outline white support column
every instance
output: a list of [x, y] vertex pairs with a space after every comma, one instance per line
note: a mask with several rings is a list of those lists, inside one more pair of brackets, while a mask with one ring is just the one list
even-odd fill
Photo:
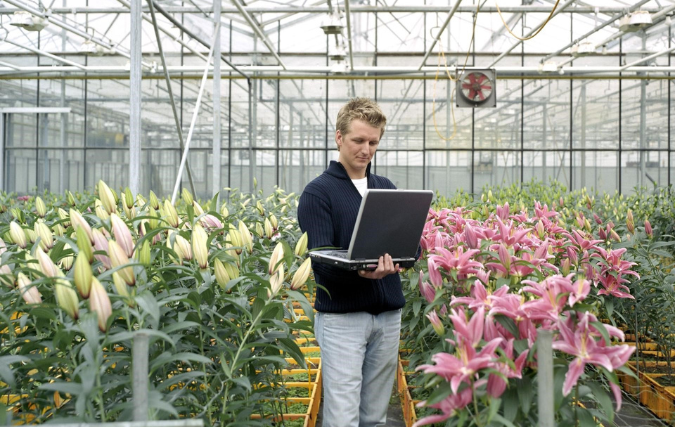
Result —
[[142, 36], [142, 0], [131, 0], [130, 27], [131, 32], [130, 45], [131, 50], [130, 73], [130, 119], [129, 124], [130, 128], [129, 167], [129, 187], [134, 196], [140, 192], [141, 131], [141, 100], [142, 78], [142, 46], [141, 42]]
[[[221, 123], [221, 37], [220, 26], [218, 26], [216, 31], [214, 47], [213, 96], [213, 136], [212, 175], [212, 196], [220, 191], [222, 187], [221, 182], [221, 150], [222, 146]], [[221, 16], [221, 0], [215, 0], [214, 5], [214, 19], [216, 23], [220, 22]], [[211, 209], [218, 210], [219, 203]]]
[[5, 129], [4, 125], [5, 113], [0, 110], [0, 190], [6, 191], [5, 184], [5, 170], [4, 165], [5, 165], [4, 161], [5, 155]]

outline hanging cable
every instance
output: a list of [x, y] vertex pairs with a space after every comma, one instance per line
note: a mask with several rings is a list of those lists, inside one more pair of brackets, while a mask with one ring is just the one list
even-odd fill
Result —
[[498, 13], [505, 27], [510, 34], [518, 40], [523, 41], [529, 40], [533, 38], [539, 34], [552, 18], [558, 6], [560, 0], [556, 0], [556, 2], [552, 10], [546, 20], [542, 24], [536, 32], [531, 35], [527, 37], [521, 37], [513, 33], [507, 24], [502, 14], [497, 1], [495, 3]]
[[[438, 44], [439, 43], [438, 63], [433, 87], [432, 106], [432, 113], [434, 128], [439, 138], [443, 141], [449, 141], [455, 138], [457, 131], [457, 126], [454, 111], [454, 98], [456, 89], [452, 90], [449, 102], [453, 124], [453, 134], [449, 137], [443, 136], [438, 128], [436, 118], [435, 99], [436, 101], [436, 87], [441, 68], [441, 58], [443, 58], [443, 65], [449, 80], [448, 84], [450, 84], [457, 81], [457, 79], [452, 77], [448, 68], [447, 61], [445, 57], [442, 43], [439, 36]], [[466, 68], [473, 44], [474, 44], [478, 13], [480, 9], [480, 2], [479, 0], [474, 17], [472, 31], [472, 35], [466, 57], [462, 69], [457, 75], [462, 75]]]

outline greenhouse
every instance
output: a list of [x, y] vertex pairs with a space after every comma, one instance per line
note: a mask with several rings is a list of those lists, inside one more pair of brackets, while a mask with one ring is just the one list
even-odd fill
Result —
[[675, 101], [675, 0], [96, 0], [0, 0], [0, 424], [69, 424], [138, 427], [281, 426], [675, 426], [675, 270]]

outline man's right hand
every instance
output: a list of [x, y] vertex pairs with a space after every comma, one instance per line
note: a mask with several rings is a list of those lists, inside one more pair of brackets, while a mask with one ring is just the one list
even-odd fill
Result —
[[378, 264], [376, 269], [371, 271], [367, 270], [359, 270], [358, 273], [361, 277], [374, 280], [383, 278], [391, 274], [398, 273], [400, 270], [399, 264], [394, 265], [391, 257], [388, 253], [383, 256], [380, 256], [378, 260]]

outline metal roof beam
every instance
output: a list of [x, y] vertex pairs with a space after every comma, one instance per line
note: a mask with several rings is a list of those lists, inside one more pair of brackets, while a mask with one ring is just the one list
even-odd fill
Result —
[[[502, 59], [509, 53], [524, 41], [519, 39], [509, 48], [501, 54], [490, 64], [488, 68], [492, 68]], [[568, 0], [555, 11], [551, 16], [551, 18], [555, 17], [573, 3], [576, 0]], [[539, 26], [531, 29], [523, 38], [529, 37], [537, 31], [539, 30]]]
[[[414, 13], [418, 12], [435, 13], [448, 13], [451, 8], [447, 6], [352, 6], [351, 11], [355, 13], [373, 13], [377, 12], [400, 13]], [[271, 7], [261, 7], [243, 6], [249, 14], [274, 13], [295, 14], [300, 13], [323, 14], [330, 13], [329, 6], [313, 6], [295, 7], [291, 6]], [[74, 8], [56, 8], [50, 9], [50, 14], [101, 14], [130, 13], [126, 8], [103, 7], [78, 7]], [[580, 13], [593, 14], [597, 13], [610, 14], [625, 13], [627, 7], [603, 7], [581, 6], [573, 9], [564, 11], [563, 13]], [[550, 6], [542, 6], [522, 5], [520, 6], [508, 6], [500, 7], [501, 13], [550, 13]], [[169, 13], [184, 13], [194, 14], [213, 13], [213, 7], [204, 8], [168, 6], [164, 9]], [[239, 14], [237, 7], [222, 7], [222, 14]], [[465, 6], [458, 9], [458, 13], [475, 13], [475, 6]], [[484, 13], [498, 13], [495, 6], [483, 6], [479, 12]], [[19, 9], [7, 8], [1, 8], [0, 14], [11, 14]], [[641, 9], [652, 13], [658, 13], [662, 8], [653, 7]], [[142, 12], [147, 13], [149, 8], [144, 7]]]
[[451, 19], [458, 9], [460, 4], [462, 0], [457, 0], [453, 7], [450, 11], [444, 23], [441, 27], [437, 35], [426, 53], [419, 66], [418, 71], [420, 71], [424, 65], [427, 59], [433, 50], [433, 49], [439, 40], [445, 30], [449, 24]]
[[286, 70], [286, 66], [282, 60], [277, 53], [268, 37], [264, 33], [255, 19], [244, 9], [239, 0], [231, 0], [248, 23], [256, 34], [261, 39], [268, 49], [274, 56], [283, 69]]

